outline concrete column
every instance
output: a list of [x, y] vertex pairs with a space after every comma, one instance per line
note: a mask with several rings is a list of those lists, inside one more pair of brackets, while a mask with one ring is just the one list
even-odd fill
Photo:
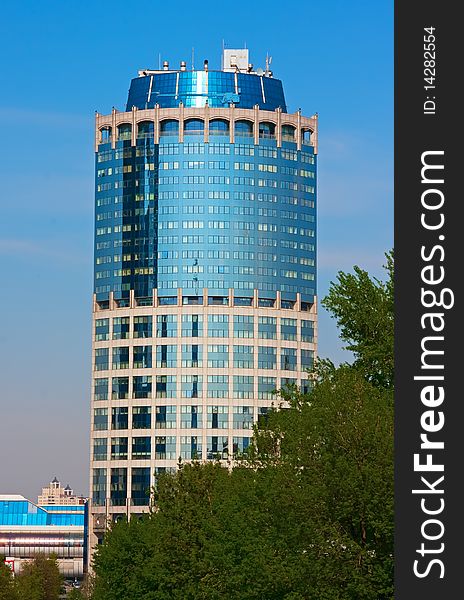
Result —
[[112, 149], [115, 149], [116, 143], [117, 130], [116, 127], [116, 110], [113, 106], [112, 113], [112, 134], [111, 145]]
[[209, 141], [209, 107], [207, 103], [204, 108], [204, 143], [208, 143]]
[[259, 105], [255, 105], [254, 108], [254, 144], [257, 145], [259, 144]]
[[159, 112], [160, 109], [159, 104], [155, 104], [154, 111], [154, 142], [155, 144], [159, 144], [159, 131], [160, 127]]
[[232, 103], [230, 103], [229, 108], [229, 123], [230, 143], [234, 143], [235, 141], [235, 126], [234, 119], [235, 109], [234, 111], [235, 105]]
[[301, 128], [301, 109], [299, 109], [297, 113], [297, 133], [296, 131], [297, 139], [297, 150], [301, 150], [301, 135], [302, 137]]
[[134, 105], [132, 108], [132, 122], [131, 141], [131, 145], [134, 146], [136, 145], [137, 127], [136, 121], [137, 109]]
[[281, 120], [282, 110], [279, 106], [276, 110], [277, 122], [277, 126], [276, 124], [277, 129], [276, 142], [277, 147], [281, 147], [282, 143], [282, 139]]
[[178, 139], [179, 143], [183, 143], [184, 139], [184, 106], [182, 102], [180, 102], [179, 105], [179, 137]]

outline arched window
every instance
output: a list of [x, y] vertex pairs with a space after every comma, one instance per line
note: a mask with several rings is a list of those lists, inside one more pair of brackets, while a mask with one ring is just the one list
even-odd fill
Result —
[[106, 143], [110, 143], [112, 138], [112, 129], [110, 126], [106, 126], [100, 129], [100, 136], [99, 143], [103, 144]]
[[138, 123], [137, 135], [137, 139], [154, 139], [154, 123], [150, 121], [143, 121]]
[[160, 122], [160, 136], [177, 136], [179, 131], [179, 121], [172, 119], [167, 119]]
[[286, 141], [293, 142], [295, 141], [295, 130], [296, 128], [291, 125], [284, 125], [286, 124], [282, 125], [282, 141]]
[[259, 125], [259, 137], [262, 138], [268, 138], [272, 139], [275, 138], [275, 124], [274, 124], [270, 122], [260, 122]]
[[302, 129], [301, 132], [301, 140], [302, 144], [310, 145], [311, 141], [311, 134], [312, 134], [311, 130], [307, 129]]
[[229, 121], [222, 119], [213, 119], [209, 121], [209, 131], [210, 135], [229, 135]]
[[130, 124], [124, 123], [117, 127], [117, 139], [118, 141], [131, 140], [131, 138], [132, 128]]
[[240, 137], [253, 137], [253, 122], [246, 120], [239, 120], [235, 122], [235, 136]]
[[204, 121], [200, 119], [188, 119], [184, 121], [184, 135], [202, 135], [204, 131]]

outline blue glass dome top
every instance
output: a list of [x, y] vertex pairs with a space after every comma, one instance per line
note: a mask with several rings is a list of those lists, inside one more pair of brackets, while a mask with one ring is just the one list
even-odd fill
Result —
[[287, 112], [282, 82], [274, 78], [253, 73], [199, 70], [189, 71], [183, 71], [151, 72], [133, 79], [129, 91], [126, 111], [130, 111], [134, 106], [140, 109], [153, 108], [157, 104], [163, 108], [176, 108], [181, 101], [186, 107], [203, 107], [207, 104], [212, 107], [228, 107], [232, 102], [239, 108], [251, 109], [258, 104], [260, 109], [273, 111], [280, 106], [283, 112]]

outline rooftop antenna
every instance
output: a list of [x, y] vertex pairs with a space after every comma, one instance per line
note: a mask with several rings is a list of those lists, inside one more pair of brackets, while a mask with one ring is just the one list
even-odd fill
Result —
[[158, 70], [161, 70], [161, 55], [159, 52], [158, 59]]
[[272, 61], [272, 56], [269, 56], [269, 54], [267, 51], [266, 56], [266, 66], [265, 70], [266, 74], [268, 74], [270, 69], [269, 68], [270, 65]]
[[194, 47], [192, 47], [192, 58], [191, 62], [192, 66], [192, 71], [196, 70], [194, 68]]

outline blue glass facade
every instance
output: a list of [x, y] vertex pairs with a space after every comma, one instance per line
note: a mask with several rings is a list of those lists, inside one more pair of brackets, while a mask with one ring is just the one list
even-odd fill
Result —
[[240, 108], [250, 109], [257, 104], [261, 109], [272, 111], [279, 107], [286, 113], [285, 99], [281, 80], [247, 73], [236, 73], [220, 71], [194, 71], [160, 72], [136, 78], [131, 81], [126, 111], [130, 111], [134, 105], [140, 109], [154, 108], [156, 104], [163, 108], [177, 108], [181, 101], [186, 107], [203, 107], [207, 105], [211, 107], [228, 107], [231, 102]]
[[222, 296], [228, 288], [233, 288], [239, 296], [251, 296], [254, 288], [260, 289], [260, 296], [273, 298], [279, 289], [284, 299], [294, 300], [299, 291], [303, 300], [312, 302], [316, 291], [316, 158], [313, 146], [305, 145], [298, 151], [296, 143], [283, 141], [279, 148], [273, 134], [262, 133], [257, 145], [253, 137], [237, 136], [233, 144], [228, 136], [212, 135], [206, 143], [203, 135], [186, 133], [181, 144], [171, 136], [161, 136], [157, 145], [152, 137], [137, 139], [135, 147], [127, 140], [117, 141], [113, 149], [109, 143], [99, 144], [97, 155], [95, 263], [95, 291], [98, 302], [107, 299], [111, 290], [117, 299], [127, 299], [132, 288], [137, 298], [151, 297], [153, 288], [158, 288], [158, 296], [174, 296], [178, 287], [194, 296], [205, 287], [214, 295]]
[[0, 500], [0, 526], [7, 526], [11, 525], [20, 526], [67, 526], [71, 525], [84, 527], [84, 506], [66, 506], [40, 507], [25, 499], [23, 500]]

